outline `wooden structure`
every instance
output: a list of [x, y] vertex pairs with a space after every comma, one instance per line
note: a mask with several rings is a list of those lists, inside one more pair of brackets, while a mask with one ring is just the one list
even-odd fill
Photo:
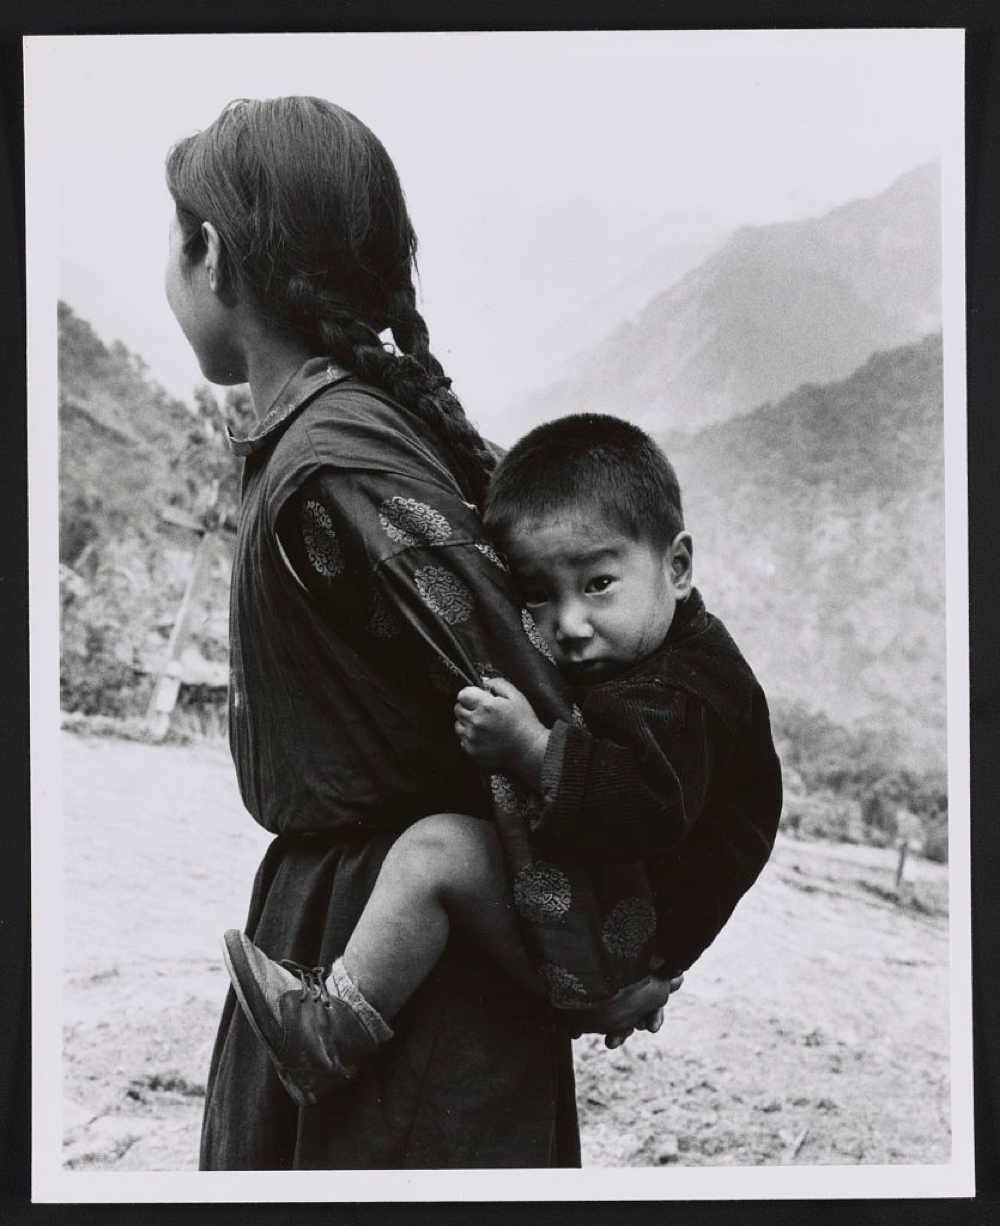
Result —
[[175, 616], [162, 663], [154, 683], [146, 714], [146, 722], [153, 737], [159, 740], [167, 735], [185, 673], [183, 660], [190, 643], [193, 612], [210, 575], [213, 558], [217, 555], [217, 540], [221, 533], [235, 531], [227, 521], [214, 514], [219, 492], [216, 486], [206, 512], [199, 520], [169, 507], [162, 510], [160, 518], [166, 523], [191, 533], [198, 539], [194, 548], [192, 566], [182, 599]]

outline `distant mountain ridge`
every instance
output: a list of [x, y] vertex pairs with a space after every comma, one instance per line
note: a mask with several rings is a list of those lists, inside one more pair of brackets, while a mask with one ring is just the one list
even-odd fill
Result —
[[804, 386], [779, 403], [664, 443], [681, 477], [687, 523], [694, 536], [696, 580], [709, 607], [725, 620], [770, 695], [800, 701], [850, 727], [868, 727], [889, 733], [904, 758], [915, 765], [943, 767], [945, 755], [945, 636], [943, 420], [941, 341], [936, 335], [917, 344], [877, 354], [846, 380], [824, 386]]
[[602, 342], [622, 321], [635, 317], [658, 295], [674, 284], [692, 269], [702, 263], [721, 246], [722, 238], [669, 242], [646, 254], [642, 262], [587, 302], [576, 314], [545, 331], [540, 338], [545, 347], [548, 369], [554, 373], [553, 361], [568, 367], [577, 359], [582, 348]]
[[510, 411], [527, 425], [544, 418], [579, 411], [610, 411], [625, 414], [654, 433], [677, 429], [694, 430], [786, 395], [805, 382], [823, 383], [845, 377], [874, 352], [913, 342], [941, 327], [940, 164], [930, 163], [906, 174], [879, 196], [846, 204], [819, 219], [740, 229], [713, 255], [651, 301], [639, 315], [575, 358], [575, 375], [524, 399]]

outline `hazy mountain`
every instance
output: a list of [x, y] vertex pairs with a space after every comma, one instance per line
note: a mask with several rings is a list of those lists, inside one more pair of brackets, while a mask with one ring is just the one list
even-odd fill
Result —
[[576, 311], [544, 333], [541, 338], [546, 368], [552, 376], [586, 347], [602, 341], [623, 321], [638, 315], [651, 300], [709, 257], [720, 246], [720, 239], [664, 243], [644, 256], [640, 262], [611, 286], [595, 295]]
[[696, 578], [708, 604], [724, 618], [770, 694], [800, 700], [852, 728], [861, 724], [895, 733], [909, 762], [940, 768], [944, 761], [945, 697], [945, 596], [941, 338], [933, 336], [916, 345], [876, 355], [845, 381], [825, 386], [804, 386], [779, 403], [666, 443], [681, 479], [688, 525], [694, 535]]
[[940, 167], [935, 162], [908, 173], [877, 197], [847, 204], [819, 219], [740, 229], [712, 256], [652, 300], [639, 315], [575, 358], [573, 376], [520, 402], [513, 411], [525, 427], [544, 418], [575, 411], [618, 411], [652, 430], [695, 429], [787, 394], [805, 382], [826, 382], [846, 376], [872, 352], [915, 341], [940, 326]]

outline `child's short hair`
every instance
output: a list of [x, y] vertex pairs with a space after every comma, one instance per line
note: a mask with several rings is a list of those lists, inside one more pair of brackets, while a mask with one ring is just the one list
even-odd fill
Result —
[[684, 527], [680, 489], [674, 469], [659, 446], [639, 427], [614, 416], [588, 413], [564, 417], [538, 426], [518, 441], [501, 460], [490, 481], [484, 513], [485, 522], [502, 545], [516, 525], [569, 509], [582, 509], [602, 517], [629, 538], [666, 547]]

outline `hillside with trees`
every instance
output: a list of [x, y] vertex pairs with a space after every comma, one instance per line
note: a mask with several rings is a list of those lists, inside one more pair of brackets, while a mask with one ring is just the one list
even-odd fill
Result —
[[706, 429], [688, 442], [667, 443], [678, 466], [695, 543], [698, 578], [746, 648], [770, 692], [807, 702], [844, 724], [867, 726], [897, 735], [919, 758], [943, 759], [944, 703], [944, 527], [943, 422], [940, 337], [875, 356], [847, 380], [823, 386], [804, 386], [780, 403]]
[[[62, 703], [66, 710], [122, 716], [141, 715], [185, 588], [200, 529], [235, 513], [237, 469], [225, 445], [223, 415], [208, 388], [190, 406], [168, 395], [149, 375], [143, 360], [120, 344], [107, 345], [68, 306], [59, 304], [59, 545], [62, 611]], [[207, 593], [195, 619], [194, 647], [203, 659], [223, 662], [227, 653], [225, 619], [229, 553], [221, 532]], [[231, 407], [240, 409], [238, 395]]]
[[695, 577], [710, 607], [725, 620], [766, 688], [784, 741], [783, 756], [793, 792], [825, 794], [832, 807], [822, 824], [856, 832], [863, 818], [894, 833], [894, 812], [901, 806], [926, 817], [942, 837], [945, 806], [946, 714], [945, 606], [950, 594], [945, 584], [942, 368], [940, 336], [875, 356], [849, 378], [835, 384], [802, 387], [784, 400], [689, 436], [663, 440], [682, 480], [687, 523], [695, 542]]

